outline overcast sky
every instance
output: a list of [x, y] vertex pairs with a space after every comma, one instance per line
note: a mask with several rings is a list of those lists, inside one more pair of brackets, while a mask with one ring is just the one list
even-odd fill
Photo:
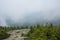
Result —
[[34, 23], [39, 22], [43, 20], [46, 21], [44, 20], [48, 21], [51, 21], [60, 20], [60, 0], [0, 0], [0, 25], [7, 25], [9, 23], [5, 21], [7, 20], [11, 20], [15, 22], [13, 23], [18, 23], [22, 24], [27, 23]]

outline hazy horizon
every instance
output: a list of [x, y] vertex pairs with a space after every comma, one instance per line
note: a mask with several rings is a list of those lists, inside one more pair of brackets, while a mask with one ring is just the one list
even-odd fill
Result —
[[60, 24], [60, 0], [0, 0], [0, 26], [13, 25], [11, 24], [16, 25], [28, 25], [38, 23], [50, 22]]

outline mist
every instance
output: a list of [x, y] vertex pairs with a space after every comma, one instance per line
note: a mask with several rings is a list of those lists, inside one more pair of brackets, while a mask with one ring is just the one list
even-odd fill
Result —
[[9, 25], [7, 26], [12, 25], [30, 25], [39, 23], [50, 22], [58, 24], [60, 24], [59, 21], [60, 23], [60, 0], [0, 0], [0, 24], [1, 26], [5, 26]]

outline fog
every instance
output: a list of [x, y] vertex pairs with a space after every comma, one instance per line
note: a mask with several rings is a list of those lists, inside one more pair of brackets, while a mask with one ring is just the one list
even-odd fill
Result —
[[59, 24], [60, 20], [60, 0], [0, 0], [0, 24], [1, 26], [5, 26], [9, 25], [7, 26], [12, 25], [28, 25], [38, 23], [51, 22]]

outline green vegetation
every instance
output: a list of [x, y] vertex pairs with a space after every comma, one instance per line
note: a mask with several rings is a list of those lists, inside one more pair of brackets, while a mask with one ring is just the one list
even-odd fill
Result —
[[60, 40], [60, 26], [49, 24], [45, 25], [40, 25], [28, 26], [24, 27], [20, 26], [12, 27], [4, 27], [0, 26], [0, 40], [1, 40], [10, 36], [10, 35], [6, 33], [9, 31], [15, 30], [26, 29], [31, 29], [30, 32], [26, 35], [24, 35], [28, 37], [28, 40]]
[[60, 27], [59, 26], [55, 26], [51, 24], [47, 25], [44, 25], [46, 26], [40, 25], [39, 25], [29, 28], [31, 29], [27, 36], [28, 36], [28, 40], [60, 40]]
[[9, 37], [9, 34], [6, 33], [5, 27], [1, 27], [0, 25], [0, 40], [4, 39], [5, 38]]

